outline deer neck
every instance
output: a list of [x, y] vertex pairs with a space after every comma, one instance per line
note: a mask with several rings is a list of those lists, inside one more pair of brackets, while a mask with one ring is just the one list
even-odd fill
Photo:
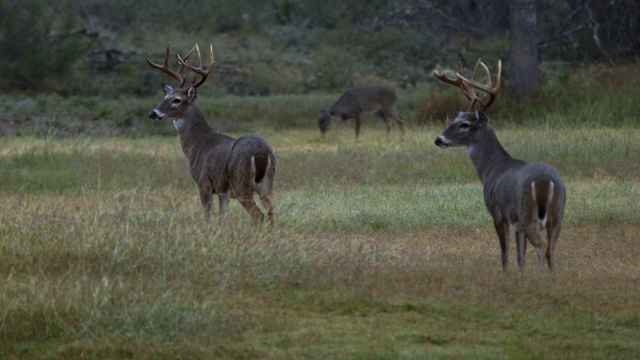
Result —
[[194, 104], [185, 114], [183, 118], [174, 119], [173, 122], [175, 128], [176, 128], [183, 152], [188, 157], [197, 149], [203, 149], [207, 147], [206, 144], [211, 143], [217, 133], [215, 132], [207, 122], [201, 110], [197, 104]]
[[487, 123], [487, 126], [482, 134], [478, 134], [480, 138], [473, 144], [468, 146], [468, 152], [476, 169], [478, 175], [483, 185], [486, 185], [506, 171], [514, 160], [501, 145], [493, 129]]

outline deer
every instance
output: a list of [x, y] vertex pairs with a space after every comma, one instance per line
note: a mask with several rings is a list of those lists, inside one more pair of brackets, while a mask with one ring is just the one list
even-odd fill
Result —
[[[528, 162], [512, 158], [502, 146], [484, 113], [495, 100], [500, 84], [501, 62], [498, 60], [498, 73], [495, 87], [492, 87], [491, 73], [486, 65], [478, 60], [470, 80], [457, 72], [451, 77], [437, 71], [433, 74], [443, 82], [459, 87], [470, 102], [469, 108], [465, 112], [461, 112], [435, 140], [435, 145], [442, 148], [465, 146], [483, 186], [484, 201], [493, 221], [500, 243], [503, 271], [507, 271], [509, 260], [509, 236], [510, 228], [515, 230], [517, 250], [517, 260], [520, 271], [524, 275], [525, 265], [526, 239], [534, 247], [537, 253], [540, 272], [544, 268], [545, 256], [550, 271], [554, 270], [554, 250], [561, 231], [566, 197], [566, 188], [557, 170], [548, 163], [540, 162]], [[475, 79], [480, 65], [486, 73], [487, 84], [480, 83]], [[547, 239], [546, 254], [543, 254], [543, 243], [540, 232], [546, 229]], [[487, 93], [490, 98], [481, 99], [476, 90]]]
[[[202, 64], [201, 54], [197, 43], [184, 59], [177, 55], [179, 66], [177, 71], [170, 69], [168, 65], [171, 44], [168, 44], [163, 65], [152, 62], [146, 55], [145, 59], [150, 66], [174, 78], [178, 83], [176, 88], [166, 84], [162, 85], [165, 96], [147, 115], [153, 120], [172, 119], [184, 154], [188, 160], [190, 173], [199, 190], [201, 203], [208, 224], [211, 220], [212, 195], [217, 195], [219, 206], [219, 224], [225, 220], [230, 198], [236, 198], [259, 227], [264, 222], [264, 215], [254, 200], [254, 194], [258, 195], [267, 212], [272, 230], [275, 226], [275, 208], [273, 198], [276, 169], [276, 160], [273, 150], [265, 139], [257, 135], [247, 135], [236, 138], [216, 132], [206, 120], [197, 102], [197, 90], [207, 79], [215, 64], [212, 45], [210, 45], [209, 63], [205, 70]], [[185, 88], [186, 79], [185, 68], [195, 73], [192, 84]], [[189, 59], [195, 50], [197, 57], [198, 67], [189, 63]], [[196, 76], [201, 77], [196, 83]]]
[[373, 86], [371, 87], [366, 87], [350, 89], [343, 94], [339, 98], [329, 111], [322, 110], [320, 116], [317, 120], [322, 136], [328, 131], [333, 117], [340, 117], [343, 122], [351, 118], [355, 119], [355, 130], [356, 138], [359, 137], [361, 125], [361, 114], [369, 112], [374, 112], [385, 123], [387, 135], [391, 130], [390, 118], [394, 119], [398, 124], [404, 133], [403, 119], [396, 112], [395, 108], [397, 100], [397, 95], [393, 88], [386, 86]]

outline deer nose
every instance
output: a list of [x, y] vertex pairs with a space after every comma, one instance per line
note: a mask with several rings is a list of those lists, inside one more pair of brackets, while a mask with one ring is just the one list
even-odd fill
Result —
[[446, 138], [441, 135], [435, 139], [435, 145], [440, 147], [444, 147], [448, 146], [449, 142]]
[[150, 118], [154, 120], [160, 120], [161, 118], [158, 113], [154, 110], [151, 110], [148, 114], [149, 118]]

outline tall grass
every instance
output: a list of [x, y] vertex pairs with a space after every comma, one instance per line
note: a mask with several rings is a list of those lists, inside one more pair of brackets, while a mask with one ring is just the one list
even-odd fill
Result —
[[520, 128], [495, 126], [504, 146], [518, 159], [551, 161], [560, 171], [568, 186], [567, 215], [557, 251], [557, 271], [552, 275], [535, 272], [535, 252], [529, 252], [527, 274], [502, 273], [496, 236], [483, 204], [480, 186], [464, 149], [439, 150], [432, 143], [440, 127], [419, 127], [385, 136], [382, 126], [370, 123], [357, 143], [349, 126], [336, 129], [323, 138], [314, 130], [257, 130], [269, 139], [278, 157], [277, 200], [280, 227], [272, 233], [255, 230], [243, 208], [232, 201], [227, 226], [205, 225], [196, 190], [175, 137], [42, 139], [29, 137], [4, 139], [0, 145], [0, 352], [3, 358], [410, 358], [440, 357], [477, 358], [567, 357], [572, 358], [632, 358], [640, 350], [637, 279], [640, 272], [636, 236], [639, 224], [638, 135], [631, 129]]

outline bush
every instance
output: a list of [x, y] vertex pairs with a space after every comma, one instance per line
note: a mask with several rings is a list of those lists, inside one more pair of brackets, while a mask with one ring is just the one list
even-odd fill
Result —
[[56, 7], [48, 6], [44, 0], [35, 0], [22, 2], [15, 1], [5, 5], [4, 12], [0, 17], [0, 75], [4, 80], [2, 86], [24, 90], [37, 90], [43, 87], [43, 81], [51, 77], [62, 77], [67, 74], [73, 64], [82, 57], [87, 49], [87, 43], [85, 39], [72, 33], [75, 25], [75, 19], [73, 10], [63, 4]]

